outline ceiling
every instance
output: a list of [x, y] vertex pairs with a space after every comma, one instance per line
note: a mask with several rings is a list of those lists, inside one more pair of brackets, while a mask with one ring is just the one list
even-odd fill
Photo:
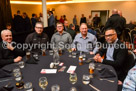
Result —
[[[12, 1], [32, 1], [37, 2], [41, 2], [43, 0], [9, 0]], [[45, 0], [48, 2], [52, 2], [63, 1], [73, 1], [71, 0]]]

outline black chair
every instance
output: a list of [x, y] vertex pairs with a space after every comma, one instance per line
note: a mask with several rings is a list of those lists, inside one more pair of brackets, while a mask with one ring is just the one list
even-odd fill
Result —
[[132, 43], [134, 43], [133, 39], [134, 39], [135, 36], [136, 38], [136, 30], [134, 29], [130, 31], [130, 34]]
[[127, 28], [123, 31], [122, 36], [123, 41], [127, 42], [132, 43], [130, 32], [130, 30], [131, 29]]
[[124, 71], [126, 74], [127, 76], [128, 71], [134, 66], [136, 62], [135, 61], [136, 57], [134, 53], [133, 52], [129, 50], [128, 52], [128, 56], [126, 60], [125, 59], [124, 67]]

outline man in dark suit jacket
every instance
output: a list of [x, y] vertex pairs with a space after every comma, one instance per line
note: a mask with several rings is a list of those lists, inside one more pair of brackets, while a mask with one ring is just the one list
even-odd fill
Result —
[[[106, 43], [104, 45], [96, 55], [94, 58], [95, 61], [98, 62], [105, 64], [110, 65], [115, 69], [118, 76], [118, 80], [123, 81], [126, 75], [125, 71], [124, 70], [125, 68], [124, 67], [125, 61], [128, 55], [128, 52], [126, 47], [119, 39], [118, 41], [116, 30], [111, 28], [108, 28], [105, 33], [105, 35]], [[101, 57], [104, 56], [104, 59]]]
[[12, 34], [10, 30], [3, 30], [1, 33], [2, 40], [3, 40], [0, 44], [0, 68], [1, 68], [6, 65], [9, 64], [18, 62], [22, 60], [22, 55], [23, 57], [24, 53], [22, 50], [15, 48], [17, 47], [13, 47], [12, 43], [13, 44], [16, 42], [13, 43], [12, 40]]
[[80, 20], [80, 24], [85, 23], [86, 23], [86, 16], [85, 18], [83, 13], [82, 16]]
[[118, 10], [116, 9], [115, 8], [112, 12], [112, 14], [108, 20], [107, 21], [105, 25], [105, 29], [112, 27], [112, 28], [116, 29], [117, 34], [119, 39], [120, 39], [120, 37], [124, 29], [124, 27], [126, 24], [125, 20], [121, 17], [120, 16], [118, 13]]

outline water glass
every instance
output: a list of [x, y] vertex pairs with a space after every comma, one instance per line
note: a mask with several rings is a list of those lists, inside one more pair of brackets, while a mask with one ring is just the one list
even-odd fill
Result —
[[70, 91], [76, 91], [78, 90], [74, 87], [72, 87], [71, 86]]
[[16, 81], [21, 81], [22, 80], [22, 76], [21, 72], [15, 72], [14, 75]]
[[25, 64], [24, 61], [20, 61], [18, 64], [20, 68], [24, 68]]
[[72, 73], [72, 75], [71, 73], [69, 79], [71, 83], [71, 84], [75, 84], [77, 81], [77, 74], [76, 73]]
[[86, 54], [82, 54], [83, 58], [83, 61], [87, 60], [86, 59]]
[[90, 75], [85, 74], [85, 76], [84, 74], [82, 80], [83, 84], [85, 84], [86, 85], [90, 83]]
[[22, 79], [22, 75], [20, 69], [21, 68], [17, 68], [13, 69], [13, 74], [15, 78], [16, 81], [21, 81]]
[[40, 78], [39, 79], [39, 86], [44, 90], [46, 90], [46, 88], [48, 84], [47, 78], [46, 77], [42, 77]]
[[26, 82], [24, 85], [24, 90], [27, 91], [33, 91], [32, 83], [30, 82]]
[[49, 55], [53, 55], [53, 50], [49, 50]]
[[60, 86], [56, 84], [51, 87], [51, 91], [60, 91]]
[[76, 58], [77, 53], [76, 52], [72, 52], [72, 58]]
[[34, 53], [33, 56], [34, 58], [38, 60], [39, 58], [38, 53]]

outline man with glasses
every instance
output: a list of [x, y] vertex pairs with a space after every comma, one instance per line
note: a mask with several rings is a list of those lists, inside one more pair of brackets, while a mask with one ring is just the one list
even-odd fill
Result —
[[72, 38], [70, 34], [65, 31], [64, 30], [63, 24], [59, 22], [59, 24], [58, 22], [56, 26], [57, 32], [54, 34], [53, 35], [51, 39], [51, 43], [54, 44], [54, 47], [61, 47], [63, 50], [65, 46], [65, 44], [71, 44], [72, 42]]
[[[120, 82], [117, 84], [121, 84], [121, 81], [123, 81], [126, 75], [125, 71], [124, 73], [125, 68], [124, 67], [125, 61], [128, 55], [128, 52], [126, 46], [117, 38], [117, 34], [115, 29], [111, 28], [108, 28], [105, 33], [106, 44], [105, 42], [104, 44], [98, 53], [95, 55], [94, 60], [97, 62], [102, 63], [107, 65], [111, 65], [115, 69], [118, 76], [118, 79], [121, 80], [117, 82]], [[104, 59], [101, 57], [104, 56]]]
[[[32, 47], [33, 45], [32, 50], [33, 51], [40, 52], [41, 50], [41, 48], [45, 48], [46, 46], [47, 41], [48, 43], [48, 38], [47, 34], [43, 33], [43, 23], [41, 22], [37, 22], [35, 25], [35, 32], [28, 35], [25, 41], [26, 43], [31, 45]], [[30, 45], [29, 47], [31, 48]], [[30, 50], [31, 50], [31, 49], [30, 48]]]

